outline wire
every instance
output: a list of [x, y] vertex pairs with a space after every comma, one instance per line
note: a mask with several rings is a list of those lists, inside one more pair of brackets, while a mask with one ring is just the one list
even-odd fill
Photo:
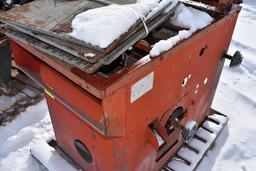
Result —
[[145, 38], [149, 33], [149, 31], [145, 21], [145, 17], [143, 17], [145, 16], [141, 17], [141, 20], [146, 32], [146, 33], [144, 37]]

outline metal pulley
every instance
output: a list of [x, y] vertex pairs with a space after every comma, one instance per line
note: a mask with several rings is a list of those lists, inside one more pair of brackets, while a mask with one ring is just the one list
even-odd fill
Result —
[[190, 141], [194, 136], [198, 128], [198, 123], [197, 125], [196, 121], [189, 121], [182, 130], [181, 135], [182, 133], [182, 137], [186, 143], [190, 142]]
[[187, 122], [185, 126], [181, 123], [181, 121], [183, 117], [186, 112], [182, 107], [178, 107], [172, 114], [168, 120], [165, 126], [166, 129], [169, 135], [172, 131], [173, 132], [174, 129], [179, 128], [181, 129], [181, 133], [183, 140], [187, 143], [193, 138], [198, 128], [198, 126], [197, 122], [193, 120], [188, 122]]
[[242, 62], [243, 61], [243, 57], [240, 51], [236, 51], [234, 55], [232, 56], [225, 53], [223, 56], [223, 58], [227, 58], [227, 59], [231, 60], [230, 65], [230, 67], [235, 67], [239, 66]]

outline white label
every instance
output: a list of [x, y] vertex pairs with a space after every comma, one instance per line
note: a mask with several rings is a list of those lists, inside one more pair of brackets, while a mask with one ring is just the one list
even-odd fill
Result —
[[138, 99], [148, 92], [153, 88], [154, 72], [152, 72], [145, 77], [134, 84], [132, 85], [131, 90], [131, 103], [135, 102]]

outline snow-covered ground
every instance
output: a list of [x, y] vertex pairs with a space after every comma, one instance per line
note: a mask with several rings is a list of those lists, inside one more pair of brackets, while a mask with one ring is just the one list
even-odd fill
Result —
[[54, 136], [53, 130], [45, 99], [36, 105], [28, 108], [27, 111], [18, 116], [15, 120], [8, 124], [4, 127], [0, 127], [0, 171], [40, 171], [42, 170], [31, 156], [30, 153], [30, 149], [36, 144], [49, 138]]
[[[214, 148], [203, 161], [198, 169], [200, 171], [252, 171], [256, 170], [256, 94], [256, 62], [255, 58], [256, 50], [256, 0], [244, 0], [243, 9], [233, 37], [232, 44], [229, 51], [231, 55], [237, 49], [241, 50], [245, 58], [243, 63], [239, 68], [231, 69], [228, 66], [228, 60], [223, 71], [218, 89], [212, 107], [222, 112], [229, 115], [230, 119], [228, 126], [223, 132]], [[13, 121], [4, 127], [0, 127], [0, 171], [39, 171], [41, 170], [35, 161], [31, 158], [29, 150], [32, 146], [53, 136], [53, 132], [47, 107], [46, 102], [42, 101], [36, 105], [29, 108], [25, 112], [20, 115]]]
[[209, 153], [208, 157], [204, 159], [198, 171], [204, 171], [208, 170], [217, 171], [255, 171], [256, 169], [256, 112], [256, 44], [256, 0], [245, 0], [235, 31], [229, 53], [233, 54], [237, 49], [241, 51], [245, 57], [243, 63], [239, 68], [234, 69], [228, 68], [228, 60], [223, 71], [213, 105], [214, 108], [228, 115], [230, 119], [228, 125], [228, 129], [226, 129], [220, 137], [221, 141], [218, 141], [213, 151]]

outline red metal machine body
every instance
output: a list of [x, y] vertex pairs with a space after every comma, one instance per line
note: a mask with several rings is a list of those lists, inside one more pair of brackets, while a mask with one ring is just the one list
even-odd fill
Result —
[[[127, 68], [122, 69], [107, 78], [96, 74], [92, 75], [86, 74], [74, 68], [70, 69], [66, 64], [62, 65], [43, 53], [26, 44], [12, 39], [11, 44], [16, 64], [46, 90], [46, 96], [57, 141], [60, 147], [68, 154], [84, 169], [90, 171], [112, 171], [116, 170], [137, 171], [151, 171], [160, 169], [183, 143], [179, 128], [175, 128], [172, 132], [167, 133], [165, 127], [167, 121], [177, 108], [182, 107], [185, 115], [179, 120], [183, 125], [192, 120], [201, 123], [208, 115], [224, 62], [222, 56], [229, 46], [240, 8], [237, 6], [224, 16], [218, 19], [212, 24], [158, 57], [152, 58], [145, 56]], [[85, 144], [89, 152], [82, 158], [77, 149], [75, 142], [81, 142]], [[160, 147], [152, 127], [163, 137], [164, 142]]]
[[229, 10], [229, 9], [232, 5], [233, 4], [239, 4], [243, 2], [243, 0], [194, 0], [196, 1], [205, 3], [216, 7], [221, 10]]

